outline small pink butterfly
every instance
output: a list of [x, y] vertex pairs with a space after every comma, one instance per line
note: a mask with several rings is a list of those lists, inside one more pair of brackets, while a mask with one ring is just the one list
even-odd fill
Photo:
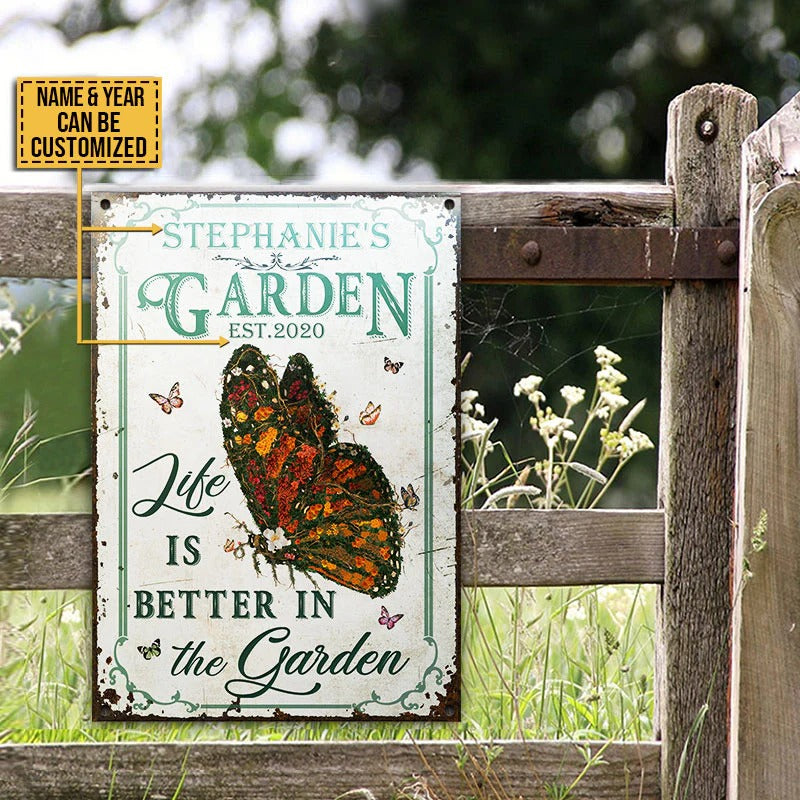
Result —
[[387, 626], [387, 630], [391, 630], [400, 619], [403, 618], [404, 614], [396, 614], [390, 616], [388, 611], [385, 606], [381, 606], [381, 614], [379, 618], [379, 624]]
[[161, 408], [164, 413], [170, 414], [173, 408], [180, 408], [183, 404], [183, 400], [180, 396], [180, 391], [179, 382], [175, 382], [170, 391], [168, 398], [158, 393], [150, 393], [149, 395]]

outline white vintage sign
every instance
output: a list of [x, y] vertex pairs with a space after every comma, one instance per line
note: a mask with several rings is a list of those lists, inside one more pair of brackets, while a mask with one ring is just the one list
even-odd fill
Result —
[[[96, 340], [177, 340], [184, 344], [99, 344], [96, 373], [97, 521], [96, 718], [459, 718], [455, 404], [458, 199], [441, 195], [93, 194], [94, 225], [163, 227], [157, 236], [133, 231], [95, 237]], [[231, 340], [223, 347], [201, 342], [221, 337]]]

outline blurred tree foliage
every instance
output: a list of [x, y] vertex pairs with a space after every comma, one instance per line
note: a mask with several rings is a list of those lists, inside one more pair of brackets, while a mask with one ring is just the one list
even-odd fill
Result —
[[[800, 16], [787, 0], [615, 0], [509, 0], [492, 3], [481, 0], [346, 0], [331, 5], [327, 19], [303, 41], [284, 35], [281, 23], [286, 5], [307, 0], [235, 0], [215, 3], [236, 7], [240, 26], [234, 31], [219, 30], [235, 52], [239, 35], [252, 26], [271, 26], [275, 45], [215, 73], [200, 75], [179, 109], [184, 129], [193, 129], [194, 156], [201, 162], [219, 156], [248, 155], [275, 178], [313, 174], [315, 151], [282, 157], [275, 147], [275, 130], [289, 118], [301, 118], [324, 129], [330, 139], [364, 156], [375, 146], [392, 147], [398, 175], [420, 159], [430, 163], [446, 179], [571, 179], [610, 176], [657, 178], [663, 174], [666, 106], [670, 99], [693, 84], [714, 81], [734, 83], [757, 95], [765, 118], [800, 88]], [[57, 26], [71, 42], [93, 33], [137, 25], [157, 16], [166, 29], [179, 28], [215, 0], [166, 0], [144, 17], [127, 13], [124, 0], [81, 0], [70, 6]]]

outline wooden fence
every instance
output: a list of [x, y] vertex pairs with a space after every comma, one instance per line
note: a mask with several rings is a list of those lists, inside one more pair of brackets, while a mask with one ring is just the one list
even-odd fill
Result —
[[[745, 280], [737, 282], [742, 144], [756, 126], [756, 99], [739, 89], [714, 84], [696, 87], [675, 99], [668, 110], [667, 184], [445, 187], [462, 193], [462, 277], [470, 282], [580, 282], [664, 285], [658, 509], [647, 511], [490, 511], [464, 513], [462, 524], [462, 583], [481, 586], [520, 586], [642, 582], [660, 584], [657, 702], [659, 742], [610, 744], [579, 784], [573, 798], [695, 798], [794, 797], [800, 778], [797, 690], [800, 686], [800, 647], [788, 648], [800, 635], [794, 621], [800, 612], [800, 494], [797, 490], [800, 367], [799, 280], [788, 267], [800, 241], [800, 186], [793, 182], [773, 188], [800, 164], [800, 103], [796, 100], [747, 141], [742, 242]], [[468, 794], [486, 777], [484, 748], [471, 744], [465, 767], [455, 765], [462, 746], [454, 742], [230, 743], [0, 746], [0, 796], [5, 800], [106, 797], [112, 770], [115, 800], [171, 797], [185, 765], [181, 799], [326, 798], [363, 786], [382, 798], [410, 774], [435, 774], [431, 786], [442, 794]], [[92, 526], [90, 514], [0, 515], [0, 589], [92, 588]], [[0, 270], [4, 276], [72, 278], [74, 263], [74, 197], [65, 193], [7, 192], [0, 196]], [[569, 784], [582, 770], [586, 759], [574, 742], [504, 742], [491, 768], [509, 796], [544, 797], [545, 783]], [[737, 529], [732, 524], [736, 451], [737, 307], [742, 309], [741, 440]], [[762, 507], [769, 513], [767, 550], [750, 559], [754, 576], [740, 592], [742, 556]], [[689, 741], [692, 775], [680, 769], [681, 755], [698, 714], [704, 719], [701, 735]], [[32, 560], [19, 538], [45, 536], [50, 544]], [[766, 740], [786, 760], [769, 765], [757, 752]], [[731, 599], [739, 601], [733, 637], [733, 684], [730, 677]], [[738, 549], [731, 570], [734, 530]]]

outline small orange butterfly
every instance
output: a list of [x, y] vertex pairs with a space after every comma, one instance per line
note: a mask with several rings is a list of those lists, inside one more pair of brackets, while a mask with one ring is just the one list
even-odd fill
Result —
[[175, 382], [170, 391], [168, 398], [158, 393], [150, 393], [149, 396], [160, 406], [162, 411], [167, 414], [171, 413], [173, 408], [180, 408], [184, 402], [180, 395], [180, 391], [179, 382]]
[[413, 486], [409, 484], [407, 489], [402, 486], [400, 487], [402, 503], [406, 509], [414, 509], [419, 505], [420, 499]]
[[403, 366], [404, 362], [392, 362], [389, 357], [384, 357], [384, 367], [385, 371], [397, 374], [402, 366]]
[[363, 425], [371, 426], [377, 422], [381, 412], [381, 405], [376, 405], [370, 400], [363, 411], [359, 413], [359, 422]]

